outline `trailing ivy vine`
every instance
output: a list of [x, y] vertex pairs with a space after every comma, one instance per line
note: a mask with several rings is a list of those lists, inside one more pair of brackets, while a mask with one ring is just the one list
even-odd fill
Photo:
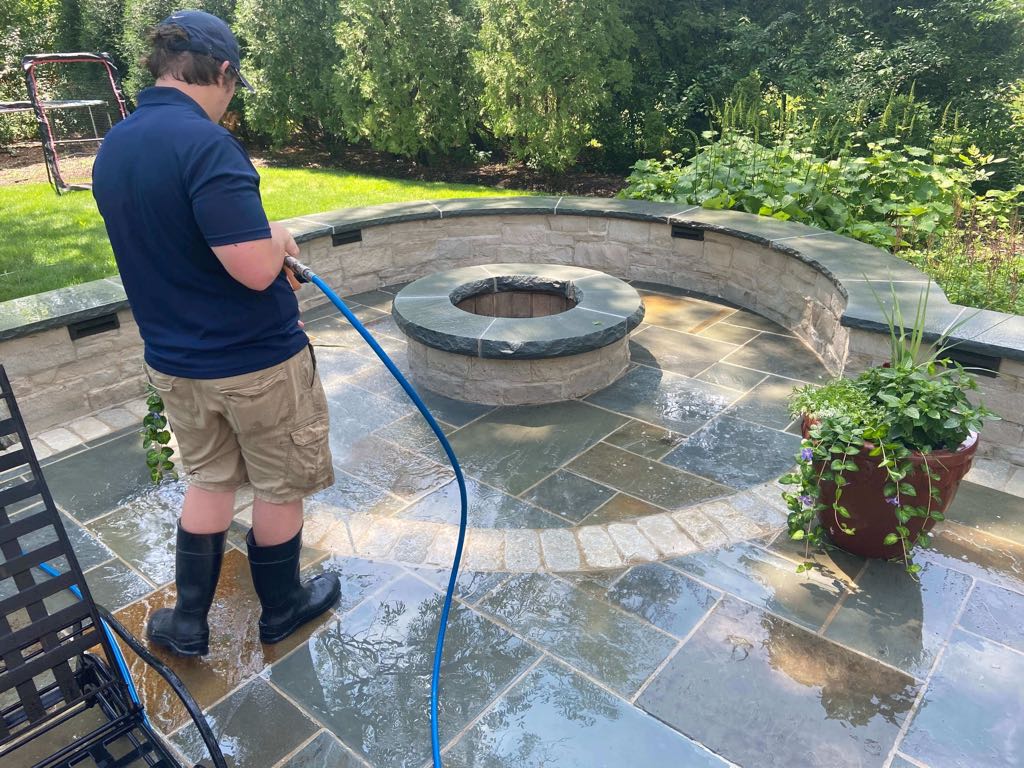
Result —
[[157, 390], [150, 385], [148, 389], [147, 404], [148, 411], [143, 420], [143, 426], [140, 432], [143, 439], [143, 447], [146, 451], [146, 462], [153, 483], [161, 483], [165, 478], [178, 479], [178, 474], [171, 458], [175, 452], [168, 444], [171, 438], [171, 433], [168, 428], [168, 421], [164, 411], [164, 403]]

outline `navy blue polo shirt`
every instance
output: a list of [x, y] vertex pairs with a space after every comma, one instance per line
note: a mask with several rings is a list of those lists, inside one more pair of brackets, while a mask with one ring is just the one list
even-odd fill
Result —
[[309, 341], [299, 326], [298, 301], [282, 273], [266, 291], [251, 290], [230, 276], [210, 247], [270, 238], [270, 230], [259, 193], [259, 176], [243, 148], [227, 130], [213, 122], [193, 99], [175, 88], [151, 87], [139, 93], [137, 110], [107, 133], [93, 167], [93, 193], [104, 221], [129, 302], [145, 343], [145, 362], [164, 374], [201, 379], [227, 377], [260, 370], [283, 361], [300, 351]]

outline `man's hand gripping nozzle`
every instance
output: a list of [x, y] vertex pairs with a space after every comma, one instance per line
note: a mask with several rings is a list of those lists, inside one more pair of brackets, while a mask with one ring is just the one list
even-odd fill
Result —
[[284, 265], [292, 271], [296, 278], [301, 283], [307, 283], [311, 282], [311, 276], [313, 272], [310, 268], [292, 256], [285, 256]]

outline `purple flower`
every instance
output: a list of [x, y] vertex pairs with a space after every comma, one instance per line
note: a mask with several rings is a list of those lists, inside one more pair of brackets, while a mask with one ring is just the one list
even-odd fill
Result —
[[803, 495], [799, 497], [800, 502], [805, 506], [811, 506], [814, 504], [814, 500], [811, 496], [807, 495]]
[[800, 455], [802, 460], [809, 461], [813, 458], [813, 449], [808, 447], [802, 449]]
[[900, 504], [898, 497], [887, 497], [886, 500], [887, 503], [894, 506], [898, 506]]

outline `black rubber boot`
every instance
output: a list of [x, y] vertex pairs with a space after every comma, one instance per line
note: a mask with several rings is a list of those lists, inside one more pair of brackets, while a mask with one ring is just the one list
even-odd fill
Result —
[[226, 532], [211, 534], [195, 534], [184, 531], [179, 520], [177, 531], [176, 572], [177, 603], [174, 609], [161, 609], [154, 612], [147, 625], [147, 635], [151, 642], [164, 647], [181, 656], [200, 656], [209, 653], [209, 630], [207, 618], [214, 596], [222, 564], [226, 536]]
[[262, 607], [262, 614], [259, 623], [259, 634], [261, 642], [268, 644], [280, 642], [301, 626], [333, 606], [340, 595], [340, 581], [336, 574], [328, 573], [317, 576], [304, 583], [299, 579], [299, 565], [301, 546], [301, 529], [291, 541], [267, 547], [260, 547], [255, 544], [254, 535], [251, 529], [247, 536], [248, 553], [253, 583]]

